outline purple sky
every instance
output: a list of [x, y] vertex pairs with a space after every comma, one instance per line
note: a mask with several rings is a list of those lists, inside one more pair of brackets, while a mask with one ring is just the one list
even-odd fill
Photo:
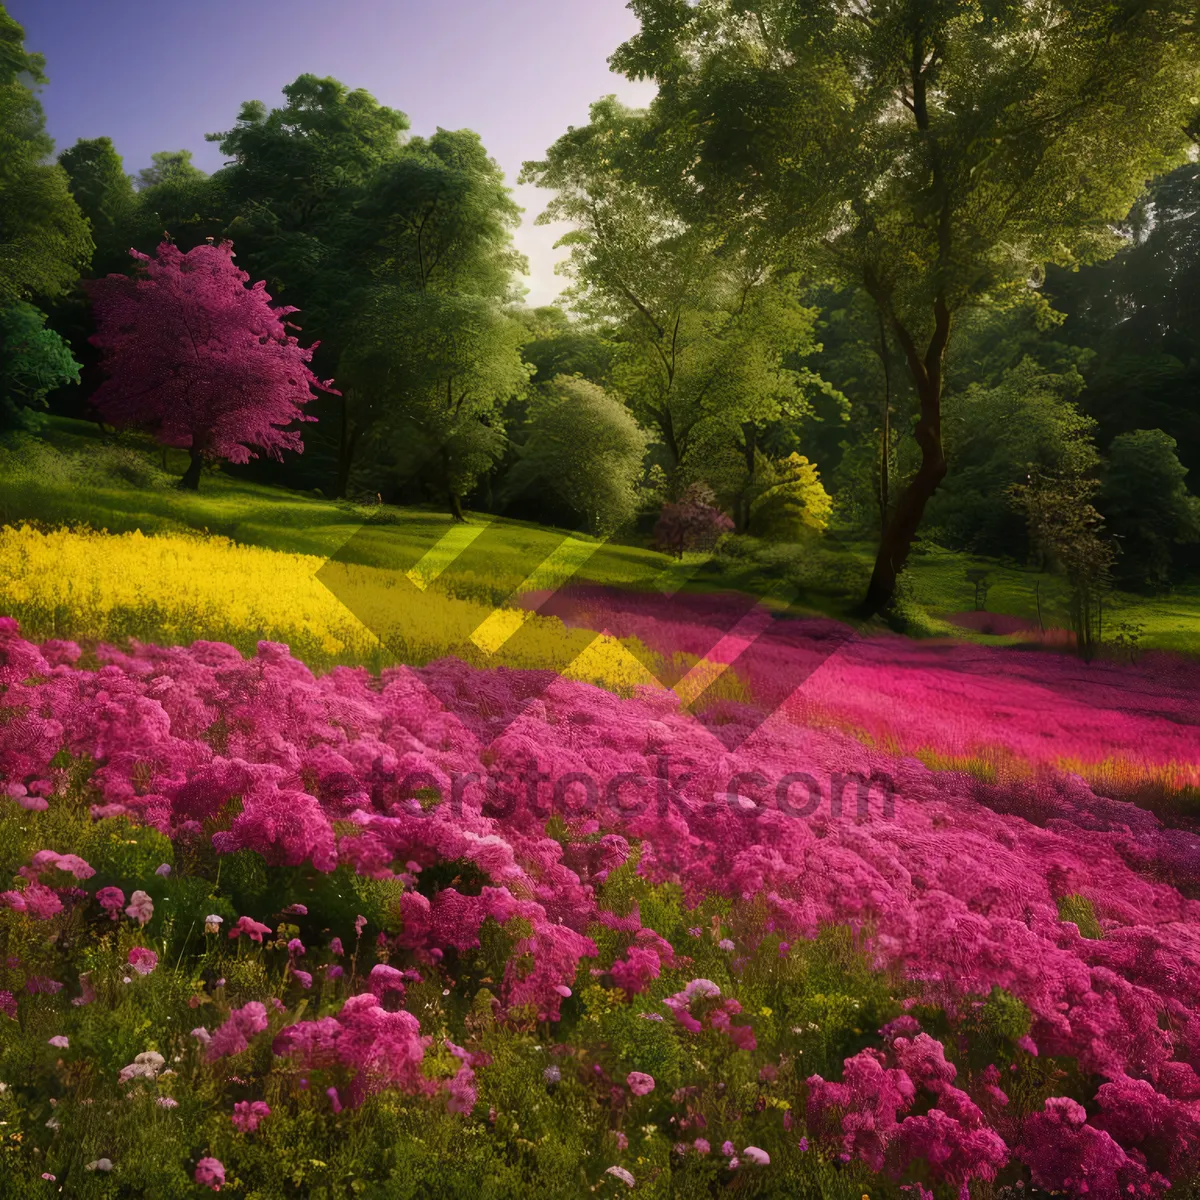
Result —
[[[282, 102], [281, 87], [303, 72], [334, 77], [409, 115], [413, 134], [431, 134], [436, 127], [475, 129], [513, 184], [522, 162], [539, 156], [568, 125], [586, 123], [589, 102], [613, 91], [629, 104], [646, 104], [652, 85], [631, 83], [609, 71], [606, 59], [638, 26], [622, 0], [291, 0], [287, 5], [259, 0], [3, 0], [9, 12], [26, 30], [26, 49], [45, 54], [49, 84], [40, 95], [59, 152], [80, 137], [111, 136], [130, 174], [149, 164], [152, 151], [189, 148], [197, 165], [210, 172], [222, 166], [221, 152], [202, 135], [232, 127], [242, 100], [260, 99], [272, 107]], [[552, 264], [563, 254], [551, 248], [564, 227], [532, 228], [548, 197], [539, 188], [515, 188], [515, 199], [527, 210], [517, 243], [530, 259], [529, 304], [546, 303], [562, 288]]]

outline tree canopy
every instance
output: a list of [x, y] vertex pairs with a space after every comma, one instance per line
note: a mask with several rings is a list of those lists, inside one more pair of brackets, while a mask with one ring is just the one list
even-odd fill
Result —
[[33, 88], [46, 83], [43, 56], [25, 52], [22, 27], [0, 6], [0, 311], [29, 298], [53, 298], [69, 289], [91, 257], [92, 243], [85, 218], [70, 193], [67, 174], [59, 165], [47, 161], [55, 145], [46, 133], [44, 114]]
[[232, 243], [198, 246], [186, 254], [164, 241], [154, 257], [132, 252], [144, 269], [139, 279], [115, 274], [88, 284], [99, 324], [92, 341], [104, 351], [108, 379], [93, 398], [98, 409], [114, 424], [150, 428], [164, 445], [189, 448], [191, 463], [181, 485], [195, 489], [204, 459], [212, 456], [245, 463], [256, 447], [278, 457], [284, 449], [302, 450], [301, 434], [288, 426], [307, 419], [301, 407], [311, 399], [310, 385], [328, 390], [332, 381], [319, 382], [307, 365], [313, 353], [285, 331], [291, 306], [272, 307], [262, 281], [247, 289], [250, 276], [234, 264]]
[[999, 303], [1041, 281], [1047, 263], [1076, 266], [1112, 253], [1119, 243], [1112, 225], [1125, 217], [1149, 179], [1182, 162], [1197, 121], [1198, 32], [1191, 3], [1177, 2], [998, 4], [895, 0], [725, 1], [632, 0], [642, 29], [613, 56], [614, 68], [660, 85], [652, 106], [654, 183], [684, 214], [731, 210], [754, 217], [752, 235], [770, 237], [826, 274], [864, 288], [884, 315], [899, 344], [921, 405], [914, 432], [922, 457], [885, 530], [865, 607], [872, 611], [887, 603], [931, 496], [946, 474], [941, 415], [943, 364], [956, 314], [969, 304]]

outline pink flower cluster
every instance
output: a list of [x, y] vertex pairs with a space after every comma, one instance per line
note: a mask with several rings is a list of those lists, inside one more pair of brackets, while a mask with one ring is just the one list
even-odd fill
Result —
[[748, 1024], [734, 1025], [730, 1018], [741, 1013], [741, 1004], [733, 997], [721, 1000], [719, 986], [707, 979], [692, 979], [682, 991], [664, 999], [663, 1003], [671, 1009], [680, 1025], [692, 1033], [699, 1033], [705, 1026], [726, 1034], [739, 1049], [754, 1050], [756, 1043], [753, 1028]]
[[[690, 903], [709, 895], [762, 900], [769, 934], [794, 944], [833, 922], [858, 928], [877, 965], [905, 976], [912, 994], [956, 1014], [1000, 986], [1031, 1010], [1030, 1052], [1077, 1059], [1082, 1071], [1102, 1078], [1091, 1121], [1065, 1104], [1047, 1108], [1032, 1131], [1007, 1127], [994, 1080], [956, 1087], [951, 1068], [912, 1030], [848, 1061], [841, 1083], [813, 1080], [813, 1111], [848, 1152], [888, 1169], [924, 1157], [955, 1185], [990, 1178], [1009, 1155], [1021, 1156], [1047, 1187], [1074, 1189], [1091, 1177], [1156, 1187], [1153, 1171], [1137, 1166], [1148, 1153], [1182, 1171], [1200, 1151], [1200, 904], [1170, 884], [1200, 875], [1200, 839], [1130, 804], [1098, 796], [1077, 777], [1033, 778], [1024, 816], [979, 782], [868, 748], [855, 739], [777, 713], [732, 752], [661, 690], [626, 701], [588, 685], [557, 678], [530, 704], [519, 671], [479, 672], [453, 661], [370, 673], [341, 667], [318, 679], [281, 646], [264, 643], [249, 661], [227, 646], [98, 648], [99, 670], [79, 669], [77, 646], [23, 641], [14, 622], [0, 618], [0, 708], [20, 715], [0, 722], [0, 756], [9, 803], [33, 793], [55, 803], [66, 777], [52, 762], [62, 748], [95, 761], [93, 816], [129, 815], [187, 843], [238, 799], [241, 807], [210, 841], [219, 853], [251, 848], [273, 863], [329, 871], [342, 863], [369, 877], [402, 879], [403, 932], [394, 946], [422, 963], [477, 946], [486, 920], [520, 929], [501, 982], [503, 1005], [554, 1022], [582, 967], [637, 994], [674, 962], [672, 948], [638, 917], [604, 911], [596, 890], [639, 843], [642, 875], [679, 886]], [[273, 1046], [304, 1069], [349, 1074], [348, 1104], [381, 1086], [429, 1092], [421, 1067], [429, 1041], [410, 1012], [388, 1010], [409, 981], [393, 968], [371, 974], [370, 991], [348, 998], [340, 1014], [282, 1028]], [[894, 811], [821, 810], [809, 821], [787, 816], [751, 778], [756, 771], [771, 780], [801, 770], [820, 780], [887, 773], [897, 784]], [[919, 649], [888, 672], [889, 643], [860, 643], [840, 671], [860, 672], [850, 698], [883, 688], [896, 720], [941, 710]], [[1164, 761], [1200, 758], [1179, 697], [1148, 694], [1120, 737]], [[45, 920], [69, 902], [80, 864], [57, 852], [26, 869], [23, 888], [0, 894], [0, 903]], [[666, 1004], [685, 1029], [716, 1029], [747, 1048], [754, 1044], [753, 1021], [696, 979]], [[557, 781], [585, 774], [603, 788], [620, 779], [651, 802], [632, 810], [562, 813], [571, 837], [550, 837], [545, 818], [564, 800]], [[208, 1057], [237, 1053], [269, 1025], [263, 1004], [236, 1008], [210, 1038]], [[446, 886], [429, 898], [407, 885], [428, 868], [446, 862], [469, 863], [484, 881], [476, 893]], [[1085, 703], [1053, 663], [1039, 687], [1044, 701], [1063, 687], [1056, 737], [1069, 715], [1081, 737]], [[998, 720], [998, 683], [960, 661], [952, 684]], [[1104, 936], [1090, 939], [1058, 914], [1065, 897], [1089, 900]], [[475, 1062], [464, 1056], [447, 1092], [457, 1112], [473, 1107]], [[472, 711], [504, 713], [504, 732], [485, 745], [472, 732]], [[1106, 738], [1119, 733], [1102, 679], [1091, 712]], [[244, 915], [229, 932], [259, 941], [272, 929]], [[149, 896], [137, 891], [125, 912], [144, 924], [154, 913]], [[620, 933], [613, 961], [597, 961], [600, 930]], [[95, 898], [115, 920], [125, 897], [106, 887]], [[438, 789], [443, 803], [423, 806], [417, 791]], [[1053, 755], [1079, 750], [1065, 732]], [[678, 639], [686, 647], [705, 640], [693, 630]], [[731, 970], [753, 947], [733, 947]], [[523, 803], [494, 806], [515, 788]], [[1014, 732], [1035, 719], [1013, 711]], [[736, 775], [740, 806], [725, 802]], [[1009, 739], [1025, 754], [1028, 730]]]

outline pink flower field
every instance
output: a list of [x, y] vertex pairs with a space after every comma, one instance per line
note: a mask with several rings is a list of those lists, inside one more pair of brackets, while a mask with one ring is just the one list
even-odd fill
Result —
[[[555, 1032], [620, 1148], [624, 1121], [638, 1105], [667, 1105], [672, 1123], [725, 1137], [720, 1115], [690, 1101], [705, 1079], [684, 1066], [665, 1096], [650, 1071], [618, 1069], [579, 1027], [579, 991], [600, 982], [618, 1007], [664, 1027], [695, 1054], [715, 1039], [746, 1064], [778, 1106], [758, 1136], [764, 1160], [799, 1156], [969, 1195], [975, 1185], [1012, 1178], [1069, 1195], [1157, 1194], [1194, 1171], [1200, 1151], [1200, 983], [1200, 838], [1053, 765], [1117, 760], [1153, 771], [1195, 772], [1197, 742], [1183, 664], [1151, 661], [1138, 670], [1081, 667], [1054, 656], [858, 640], [819, 664], [795, 696], [730, 752], [664, 688], [623, 700], [590, 685], [555, 679], [539, 700], [523, 702], [520, 672], [480, 672], [451, 660], [381, 675], [343, 667], [316, 678], [282, 646], [263, 642], [252, 661], [224, 646], [99, 648], [88, 665], [72, 642], [27, 643], [11, 620], [2, 627], [0, 752], [7, 803], [6, 860], [13, 861], [13, 822], [47, 832], [0, 896], [10, 948], [31, 930], [61, 931], [38, 950], [6, 958], [0, 1004], [14, 1021], [100, 1003], [95, 971], [82, 971], [60, 935], [80, 923], [147, 927], [172, 869], [103, 881], [76, 846], [53, 843], [54, 814], [69, 805], [101, 829], [125, 819], [169, 838], [177, 864], [250, 853], [310, 891], [336, 872], [395, 886], [386, 921], [343, 970], [342, 939], [317, 930], [287, 940], [283, 986], [264, 999], [219, 1001], [189, 1038], [207, 1064], [246, 1055], [265, 1037], [276, 1061], [329, 1077], [330, 1116], [387, 1091], [422, 1097], [469, 1122], [486, 1092], [491, 1055], [481, 1047], [442, 1037], [458, 1065], [440, 1081], [424, 1070], [438, 1031], [405, 1003], [411, 987], [444, 980], [443, 996], [466, 986], [462, 964], [502, 927], [511, 936], [491, 989], [494, 1020]], [[744, 1003], [770, 977], [786, 997], [804, 948], [844, 928], [885, 991], [878, 1033], [856, 1026], [857, 1051], [808, 1075], [804, 1047], [821, 1020], [783, 1028], [773, 1006]], [[1031, 767], [1026, 778], [999, 782], [868, 747], [848, 732], [805, 722], [815, 711], [903, 748], [966, 756], [993, 745]], [[261, 946], [275, 934], [270, 910], [205, 917], [209, 938]], [[277, 1098], [240, 1100], [230, 1128], [252, 1134]], [[163, 954], [139, 945], [125, 955], [129, 979], [162, 971]], [[487, 746], [469, 731], [481, 710], [511, 721]], [[727, 1177], [762, 1164], [745, 1152], [718, 1165]], [[636, 632], [652, 641], [676, 631], [641, 619]], [[635, 1156], [614, 1165], [638, 1177]], [[676, 911], [653, 897], [678, 894]]]

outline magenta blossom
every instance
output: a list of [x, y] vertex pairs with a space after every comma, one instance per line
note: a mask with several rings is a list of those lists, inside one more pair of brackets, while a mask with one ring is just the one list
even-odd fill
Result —
[[130, 904], [125, 908], [126, 915], [135, 920], [143, 927], [153, 917], [154, 907], [151, 897], [144, 890], [135, 890], [130, 899]]
[[626, 1081], [631, 1091], [638, 1096], [645, 1096], [655, 1089], [655, 1080], [650, 1074], [634, 1071], [628, 1074]]
[[119, 917], [120, 913], [124, 906], [125, 898], [123, 891], [119, 888], [114, 886], [109, 886], [100, 889], [96, 894], [97, 901], [108, 914], [111, 920], [116, 921]]
[[208, 1187], [218, 1192], [225, 1181], [225, 1169], [220, 1160], [212, 1157], [204, 1157], [198, 1161], [194, 1175], [195, 1182], [202, 1187]]
[[242, 1132], [254, 1132], [262, 1120], [269, 1116], [271, 1110], [264, 1101], [255, 1100], [235, 1103], [231, 1121], [235, 1128]]
[[158, 964], [158, 955], [152, 950], [144, 947], [136, 946], [130, 949], [127, 962], [139, 975], [147, 975], [153, 972]]
[[243, 934], [248, 935], [252, 941], [261, 944], [264, 936], [272, 933], [271, 928], [246, 916], [241, 916], [231, 929], [228, 936], [235, 939]]

